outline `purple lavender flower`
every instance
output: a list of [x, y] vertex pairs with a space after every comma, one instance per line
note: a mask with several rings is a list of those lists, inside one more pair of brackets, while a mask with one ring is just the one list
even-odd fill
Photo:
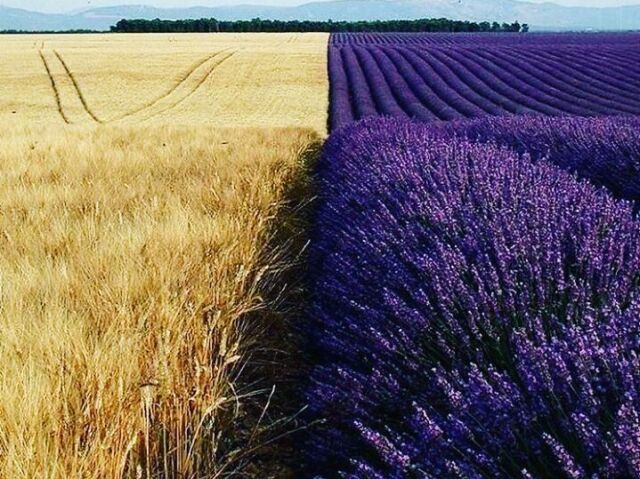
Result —
[[[633, 163], [633, 156], [618, 156], [623, 144], [600, 137], [580, 137], [580, 132], [617, 134], [615, 125], [597, 120], [556, 120], [558, 125], [535, 118], [495, 128], [499, 139], [482, 133], [493, 125], [482, 123], [432, 126], [390, 119], [370, 120], [337, 132], [328, 142], [319, 169], [319, 202], [310, 254], [311, 292], [310, 319], [304, 325], [312, 368], [306, 395], [312, 417], [327, 420], [307, 437], [307, 471], [310, 477], [385, 478], [469, 477], [516, 478], [640, 478], [640, 228], [631, 203], [619, 201], [604, 190], [561, 170], [559, 166], [601, 185], [617, 187], [625, 182], [618, 176], [606, 184], [603, 164], [594, 165], [595, 157], [571, 161], [570, 151], [586, 151], [595, 145], [613, 161]], [[619, 195], [636, 201], [631, 189], [619, 188]], [[562, 147], [555, 139], [567, 135]]]
[[333, 130], [357, 120], [372, 116], [390, 116], [411, 118], [428, 122], [466, 118], [520, 114], [563, 116], [640, 115], [640, 70], [637, 66], [638, 34], [610, 34], [606, 35], [578, 34], [504, 35], [480, 34], [357, 34], [332, 34], [329, 47], [329, 72], [331, 87], [330, 123]]

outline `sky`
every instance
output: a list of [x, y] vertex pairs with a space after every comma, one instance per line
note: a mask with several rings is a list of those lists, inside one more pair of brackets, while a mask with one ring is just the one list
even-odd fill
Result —
[[291, 6], [305, 3], [312, 0], [188, 0], [184, 1], [174, 0], [0, 0], [0, 5], [37, 11], [52, 13], [57, 13], [66, 12], [101, 6], [133, 4], [134, 5], [144, 4], [159, 7], [174, 7], [207, 6], [237, 4], [287, 5]]
[[[296, 5], [312, 0], [189, 0], [185, 1], [171, 0], [0, 0], [0, 5], [44, 12], [53, 13], [65, 12], [98, 6], [130, 4], [147, 4], [159, 7], [167, 7], [178, 6], [183, 7], [199, 5], [204, 6], [247, 3], [269, 5]], [[550, 0], [554, 3], [570, 6], [582, 6], [601, 7], [640, 4], [640, 0]], [[527, 0], [540, 3], [546, 0]]]

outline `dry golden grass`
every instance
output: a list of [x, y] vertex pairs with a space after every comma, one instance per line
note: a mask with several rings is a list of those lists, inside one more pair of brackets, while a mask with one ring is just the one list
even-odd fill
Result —
[[[246, 396], [256, 392], [240, 379], [267, 323], [255, 312], [269, 309], [260, 286], [280, 267], [270, 239], [278, 227], [276, 218], [286, 205], [288, 187], [305, 173], [300, 155], [324, 133], [326, 110], [325, 36], [256, 35], [117, 36], [7, 37], [0, 60], [0, 292], [0, 478], [84, 479], [168, 477], [190, 479], [241, 474], [261, 440], [258, 423], [246, 414]], [[45, 63], [54, 79], [60, 107], [57, 103]], [[250, 469], [256, 477], [269, 477], [254, 465]], [[237, 53], [216, 64], [229, 50]]]

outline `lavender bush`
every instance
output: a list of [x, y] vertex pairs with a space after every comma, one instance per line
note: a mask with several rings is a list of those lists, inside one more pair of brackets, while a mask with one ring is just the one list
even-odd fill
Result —
[[[368, 121], [342, 130], [329, 140], [320, 168], [320, 202], [311, 250], [312, 296], [309, 324], [305, 325], [313, 366], [306, 395], [312, 417], [326, 420], [307, 439], [307, 475], [330, 478], [625, 478], [640, 477], [640, 240], [640, 226], [629, 205], [544, 161], [535, 162], [496, 142], [474, 143], [465, 137], [445, 136], [431, 128], [401, 121]], [[480, 137], [483, 128], [467, 129]]]
[[616, 197], [640, 203], [640, 117], [603, 117], [589, 118], [569, 117], [555, 118], [540, 116], [510, 116], [496, 118], [488, 117], [480, 120], [455, 122], [430, 126], [433, 132], [448, 137], [463, 137], [478, 142], [489, 142], [508, 147], [520, 154], [527, 154], [534, 160], [547, 160], [562, 168], [589, 180], [596, 185], [605, 187]]

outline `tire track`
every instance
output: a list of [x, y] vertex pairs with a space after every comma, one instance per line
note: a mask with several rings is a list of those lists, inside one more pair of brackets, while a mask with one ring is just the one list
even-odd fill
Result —
[[[53, 72], [53, 67], [51, 63], [53, 56], [63, 69], [55, 74], [67, 76], [69, 84], [65, 81], [65, 89], [73, 90], [72, 96], [76, 98], [79, 103], [78, 108], [86, 113], [92, 122], [100, 124], [110, 123], [130, 119], [134, 119], [143, 122], [169, 111], [181, 104], [198, 91], [211, 76], [217, 68], [235, 55], [240, 49], [231, 50], [230, 48], [224, 49], [207, 56], [192, 66], [175, 85], [162, 95], [144, 105], [117, 118], [105, 121], [98, 117], [90, 107], [75, 76], [61, 54], [56, 50], [52, 50], [53, 55], [48, 61], [46, 52], [41, 48], [39, 54], [51, 85], [54, 95], [58, 112], [66, 124], [74, 124], [82, 121], [72, 121], [65, 109], [64, 100], [72, 93], [68, 92], [64, 95], [63, 88], [58, 83]], [[164, 101], [167, 105], [161, 105]]]
[[228, 50], [227, 48], [209, 55], [208, 55], [194, 65], [180, 78], [176, 84], [171, 87], [168, 91], [149, 102], [111, 121], [118, 121], [129, 117], [151, 108], [161, 101], [173, 94], [180, 86], [186, 82], [193, 73], [207, 62], [211, 60], [220, 54]]
[[[211, 76], [216, 69], [237, 53], [240, 49], [234, 50], [229, 52], [229, 49], [225, 49], [206, 57], [195, 65], [167, 92], [146, 105], [126, 114], [114, 121], [120, 121], [132, 118], [138, 116], [142, 116], [139, 121], [146, 121], [178, 106], [194, 94]], [[188, 85], [191, 80], [195, 81], [199, 70], [209, 62], [213, 64], [192, 88]], [[164, 107], [160, 107], [159, 111], [151, 111], [165, 101], [171, 102]], [[177, 100], [172, 99], [173, 96], [178, 96]], [[144, 115], [150, 111], [152, 114]], [[187, 90], [181, 93], [180, 90]]]
[[45, 69], [51, 85], [56, 103], [57, 109], [63, 120], [67, 124], [71, 123], [68, 118], [64, 112], [61, 101], [59, 90], [49, 65], [41, 48], [39, 54]]
[[90, 108], [74, 75], [61, 55], [57, 50], [53, 50], [54, 55], [55, 55], [61, 64], [72, 84], [83, 107], [86, 112], [95, 122], [100, 123], [104, 122], [98, 118]]
[[235, 55], [236, 51], [233, 51], [221, 60], [216, 63], [208, 72], [187, 95], [168, 108], [162, 110], [153, 116], [163, 113], [170, 110], [174, 108], [190, 97], [192, 95], [208, 80], [216, 69], [234, 55]]

